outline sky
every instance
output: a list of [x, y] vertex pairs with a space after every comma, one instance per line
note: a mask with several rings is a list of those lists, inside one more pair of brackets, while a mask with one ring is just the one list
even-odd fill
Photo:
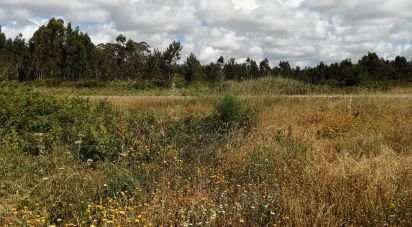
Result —
[[286, 60], [296, 66], [312, 66], [322, 61], [329, 63], [349, 58], [355, 61], [369, 52], [376, 52], [379, 56], [391, 59], [399, 55], [412, 59], [412, 0], [238, 0], [72, 0], [68, 1], [56, 0], [14, 0], [10, 1], [0, 0], [0, 25], [8, 37], [13, 37], [20, 33], [28, 40], [37, 28], [48, 21], [52, 17], [58, 17], [79, 26], [81, 30], [88, 33], [95, 44], [114, 41], [115, 37], [121, 33], [136, 41], [145, 41], [155, 48], [164, 49], [172, 40], [178, 40], [184, 45], [183, 56], [193, 52], [202, 63], [215, 62], [221, 55], [226, 58], [235, 57], [239, 63], [248, 57], [258, 60], [268, 57], [272, 65], [277, 65], [280, 60]]

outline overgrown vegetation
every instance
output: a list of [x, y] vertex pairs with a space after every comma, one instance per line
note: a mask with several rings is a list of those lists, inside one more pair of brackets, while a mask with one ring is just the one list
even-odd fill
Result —
[[[28, 90], [12, 88], [5, 86], [0, 92], [0, 102], [2, 106], [0, 114], [0, 135], [2, 139], [2, 143], [17, 150], [22, 150], [30, 154], [37, 155], [49, 153], [55, 146], [66, 146], [82, 160], [103, 160], [114, 161], [120, 153], [133, 149], [136, 134], [143, 136], [142, 132], [136, 131], [142, 123], [146, 125], [156, 123], [155, 119], [149, 115], [145, 116], [150, 122], [136, 121], [125, 113], [116, 110], [105, 101], [100, 101], [94, 105], [84, 99], [76, 98], [57, 98]], [[175, 142], [181, 133], [186, 134], [189, 130], [192, 137], [196, 133], [212, 135], [214, 130], [221, 133], [233, 126], [244, 126], [252, 124], [252, 111], [233, 96], [226, 96], [217, 106], [217, 116], [212, 116], [201, 119], [188, 118], [177, 122], [167, 121], [163, 129], [164, 137]], [[183, 147], [185, 142], [181, 141]], [[194, 146], [196, 144], [188, 144]]]
[[67, 97], [54, 97], [16, 85], [8, 84], [0, 88], [0, 179], [0, 226], [30, 226], [53, 225], [59, 226], [162, 225], [233, 225], [237, 226], [294, 225], [394, 225], [407, 226], [412, 224], [412, 165], [411, 134], [407, 132], [412, 126], [411, 100], [397, 97], [387, 98], [359, 97], [325, 98], [273, 97], [269, 96], [247, 97], [228, 96], [178, 100], [160, 105], [153, 96], [147, 103], [127, 102], [128, 96], [101, 102]]
[[226, 95], [218, 102], [216, 108], [218, 116], [218, 117], [222, 122], [229, 123], [236, 123], [242, 125], [254, 120], [254, 116], [253, 110], [244, 105], [244, 103], [235, 96], [231, 95]]
[[2, 138], [2, 143], [17, 150], [21, 150], [33, 155], [48, 154], [55, 146], [67, 146], [75, 155], [84, 160], [91, 159], [98, 160], [113, 159], [115, 155], [121, 147], [122, 143], [116, 135], [116, 127], [115, 123], [120, 118], [120, 114], [103, 101], [94, 106], [82, 99], [60, 99], [42, 94], [14, 88], [2, 87], [0, 94], [0, 102], [2, 107], [0, 111], [0, 134]]

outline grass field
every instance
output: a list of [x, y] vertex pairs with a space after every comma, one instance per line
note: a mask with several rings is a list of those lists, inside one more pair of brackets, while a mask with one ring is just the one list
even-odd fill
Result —
[[271, 78], [264, 78], [240, 82], [228, 81], [217, 83], [206, 82], [176, 87], [172, 89], [162, 88], [145, 88], [141, 86], [144, 82], [135, 81], [125, 82], [63, 82], [55, 84], [53, 81], [40, 81], [20, 83], [14, 83], [8, 82], [7, 85], [11, 86], [22, 87], [54, 95], [75, 96], [201, 96], [220, 95], [228, 93], [240, 95], [262, 95], [266, 96], [275, 95], [297, 95], [330, 94], [412, 94], [412, 84], [405, 84], [384, 82], [355, 87], [336, 88], [325, 85], [313, 85], [294, 80], [276, 77]]
[[[220, 95], [193, 97], [151, 97], [147, 98], [107, 97], [107, 103], [98, 101], [103, 97], [89, 97], [89, 101], [60, 96], [56, 98], [25, 89], [0, 93], [0, 102], [4, 107], [1, 112], [0, 171], [0, 226], [42, 226], [46, 225], [67, 226], [195, 226], [350, 225], [387, 225], [412, 226], [412, 99], [399, 96], [308, 97], [272, 96], [276, 94], [308, 94], [295, 88], [288, 88], [286, 92], [264, 93], [265, 87], [250, 97], [241, 96], [232, 109], [228, 103], [222, 107]], [[248, 85], [234, 84], [230, 91], [247, 91]], [[237, 118], [224, 119], [221, 114], [221, 108]], [[106, 95], [110, 93], [99, 93], [75, 92], [76, 95]], [[41, 92], [47, 94], [60, 94], [52, 89]], [[408, 93], [405, 87], [400, 93]], [[40, 131], [47, 126], [48, 131]]]

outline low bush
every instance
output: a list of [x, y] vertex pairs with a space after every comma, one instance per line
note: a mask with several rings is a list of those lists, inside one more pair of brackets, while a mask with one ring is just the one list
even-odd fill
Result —
[[153, 82], [152, 82], [148, 80], [139, 80], [141, 81], [137, 81], [132, 84], [134, 85], [132, 85], [134, 89], [139, 90], [144, 90], [155, 89], [156, 87]]
[[[37, 83], [38, 85], [42, 85], [48, 87], [57, 87], [62, 86], [63, 82], [63, 80], [55, 78], [50, 78], [52, 79], [48, 79], [41, 82], [42, 81], [38, 81]], [[36, 81], [33, 82], [36, 83]]]
[[312, 85], [306, 84], [300, 81], [282, 78], [276, 77], [269, 77], [255, 80], [244, 81], [240, 82], [232, 81], [226, 81], [221, 84], [218, 88], [218, 92], [228, 92], [237, 94], [252, 95], [262, 94], [271, 95], [301, 95], [306, 94], [312, 91], [313, 89], [320, 88]]
[[71, 148], [73, 152], [83, 159], [109, 159], [113, 158], [115, 152], [121, 145], [115, 135], [116, 130], [114, 123], [119, 114], [104, 101], [97, 105], [93, 105], [86, 100], [74, 98], [65, 99], [61, 99], [27, 90], [17, 89], [12, 89], [4, 87], [0, 92], [0, 104], [2, 107], [0, 110], [0, 135], [2, 139], [0, 143], [7, 144], [31, 154], [36, 155], [50, 152], [55, 145], [64, 145]]
[[236, 123], [242, 125], [246, 125], [254, 121], [255, 115], [254, 111], [238, 98], [236, 96], [230, 95], [226, 95], [217, 103], [216, 107], [217, 115], [220, 120], [225, 123]]
[[99, 88], [104, 86], [104, 83], [100, 81], [94, 80], [85, 80], [81, 81], [77, 81], [75, 84], [75, 87], [78, 88]]

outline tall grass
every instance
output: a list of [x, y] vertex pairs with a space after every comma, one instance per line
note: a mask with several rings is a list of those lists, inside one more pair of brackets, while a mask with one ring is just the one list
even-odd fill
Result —
[[266, 77], [254, 80], [238, 81], [208, 82], [200, 82], [171, 89], [147, 86], [145, 81], [111, 82], [86, 81], [72, 82], [37, 81], [21, 83], [13, 82], [6, 82], [12, 86], [24, 86], [41, 92], [45, 92], [54, 95], [61, 95], [100, 96], [201, 96], [210, 96], [231, 93], [241, 95], [294, 95], [317, 94], [356, 94], [361, 93], [366, 94], [375, 93], [404, 94], [410, 94], [411, 90], [409, 85], [393, 84], [378, 84], [374, 86], [365, 86], [345, 87], [341, 88], [324, 85], [314, 85], [295, 80], [278, 77]]

